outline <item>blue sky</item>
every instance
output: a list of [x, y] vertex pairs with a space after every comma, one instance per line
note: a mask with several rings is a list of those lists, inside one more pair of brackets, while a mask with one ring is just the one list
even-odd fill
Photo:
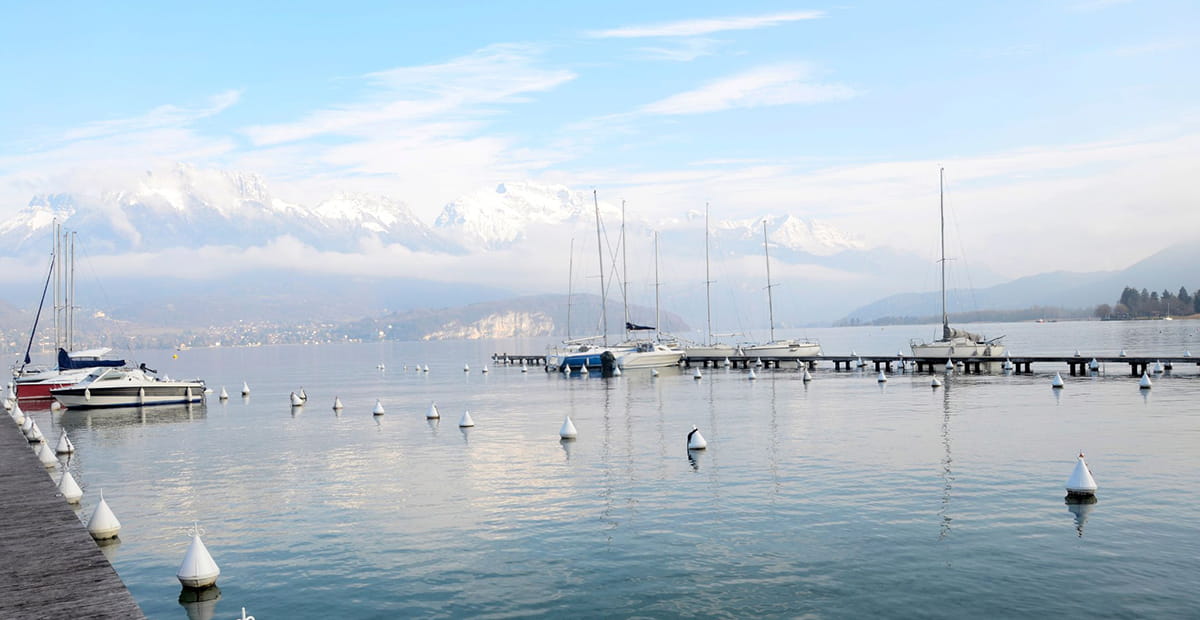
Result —
[[[0, 217], [10, 216], [38, 192], [73, 190], [174, 161], [261, 173], [278, 195], [311, 204], [340, 189], [389, 194], [430, 223], [442, 205], [477, 188], [511, 180], [558, 183], [627, 198], [649, 217], [671, 218], [709, 201], [728, 218], [787, 212], [829, 223], [868, 243], [917, 250], [929, 248], [928, 208], [936, 204], [937, 166], [946, 165], [962, 225], [986, 255], [1018, 245], [1026, 250], [991, 265], [1011, 277], [1060, 267], [1090, 247], [1110, 248], [1092, 266], [1119, 268], [1167, 243], [1189, 240], [1197, 229], [1193, 173], [1200, 168], [1199, 3], [1182, 1], [1049, 0], [1033, 2], [799, 4], [775, 2], [437, 3], [26, 3], [7, 7], [0, 33], [5, 95], [0, 101]], [[1185, 225], [1163, 227], [1162, 217]]]

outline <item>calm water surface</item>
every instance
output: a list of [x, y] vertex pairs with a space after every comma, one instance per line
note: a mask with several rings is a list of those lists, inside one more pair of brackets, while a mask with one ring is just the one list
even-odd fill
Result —
[[[237, 617], [242, 606], [259, 618], [554, 617], [864, 617], [1181, 616], [1200, 608], [1200, 501], [1200, 374], [1195, 366], [1177, 367], [1144, 394], [1122, 365], [1051, 390], [1049, 365], [1031, 376], [951, 376], [942, 390], [929, 389], [929, 375], [895, 375], [882, 387], [871, 373], [819, 370], [807, 386], [795, 370], [766, 371], [750, 382], [743, 371], [710, 370], [700, 382], [672, 368], [653, 380], [645, 370], [612, 379], [567, 377], [492, 365], [489, 375], [479, 372], [493, 351], [540, 352], [544, 343], [508, 341], [299, 346], [150, 352], [134, 357], [176, 377], [203, 376], [218, 393], [224, 385], [234, 397], [224, 404], [211, 394], [207, 406], [34, 413], [42, 429], [68, 428], [78, 448], [69, 466], [86, 491], [81, 517], [91, 514], [101, 488], [122, 523], [121, 542], [105, 551], [148, 617]], [[974, 326], [992, 335], [1006, 332], [1013, 354], [1200, 352], [1200, 326], [1188, 321]], [[195, 519], [207, 530], [205, 541], [222, 570], [219, 599], [183, 605], [175, 576]], [[936, 327], [809, 329], [829, 353], [906, 351], [909, 337], [935, 335]], [[1095, 505], [1067, 506], [1063, 485], [1082, 449], [1101, 488]], [[684, 437], [695, 423], [709, 441], [709, 450], [688, 455]], [[580, 431], [577, 442], [560, 443], [556, 431], [568, 413]], [[304, 386], [310, 404], [293, 411], [287, 395]], [[469, 408], [478, 426], [460, 431], [456, 421]], [[423, 417], [432, 400], [444, 415], [439, 424]], [[330, 409], [336, 395], [346, 404], [340, 416]], [[243, 380], [251, 385], [249, 399], [237, 395]], [[378, 397], [387, 415], [370, 415]]]

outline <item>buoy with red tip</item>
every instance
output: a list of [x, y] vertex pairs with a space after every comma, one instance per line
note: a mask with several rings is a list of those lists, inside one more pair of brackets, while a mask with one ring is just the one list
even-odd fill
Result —
[[71, 504], [77, 504], [81, 499], [83, 494], [82, 490], [77, 483], [69, 470], [64, 469], [63, 474], [57, 485], [59, 491], [67, 502]]
[[380, 399], [377, 399], [377, 402], [372, 412], [374, 416], [380, 416], [384, 415], [385, 411]]
[[200, 589], [209, 587], [215, 584], [220, 573], [219, 568], [201, 539], [198, 526], [193, 525], [192, 540], [186, 552], [177, 574], [177, 578], [185, 588]]
[[121, 527], [120, 523], [103, 497], [103, 491], [101, 490], [99, 503], [94, 510], [88, 523], [88, 530], [90, 535], [96, 540], [105, 540], [117, 537]]
[[1063, 379], [1060, 373], [1056, 372], [1056, 373], [1052, 380], [1051, 384], [1053, 388], [1058, 389], [1063, 388], [1065, 384]]
[[694, 424], [692, 429], [687, 436], [687, 450], [703, 450], [707, 448], [707, 442]]
[[469, 412], [469, 410], [465, 410], [463, 415], [460, 420], [458, 424], [459, 428], [465, 428], [474, 427], [475, 423]]
[[431, 402], [426, 414], [426, 419], [440, 419], [440, 413], [435, 402]]
[[568, 415], [565, 419], [563, 424], [560, 429], [560, 438], [566, 440], [573, 440], [577, 438], [577, 429]]
[[1084, 459], [1084, 454], [1080, 452], [1074, 469], [1066, 484], [1066, 489], [1068, 493], [1068, 498], [1093, 498], [1098, 487]]
[[1152, 383], [1150, 378], [1147, 373], [1144, 372], [1139, 382], [1139, 388], [1143, 390], [1151, 389]]

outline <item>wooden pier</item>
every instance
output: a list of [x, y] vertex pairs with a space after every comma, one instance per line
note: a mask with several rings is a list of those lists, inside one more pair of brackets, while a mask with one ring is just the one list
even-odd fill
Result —
[[[936, 372], [944, 370], [948, 357], [918, 357], [890, 355], [856, 355], [780, 356], [685, 356], [679, 363], [684, 367], [718, 368], [728, 363], [731, 368], [746, 369], [754, 367], [773, 368], [798, 368], [803, 364], [814, 370], [821, 363], [831, 363], [835, 371], [852, 370], [859, 367], [871, 367], [874, 372], [913, 369], [917, 372]], [[1090, 362], [1095, 359], [1100, 368], [1111, 364], [1128, 365], [1131, 376], [1137, 377], [1146, 372], [1150, 372], [1155, 364], [1161, 363], [1164, 370], [1170, 370], [1176, 365], [1200, 365], [1200, 358], [1184, 356], [1102, 356], [1022, 355], [1007, 357], [973, 357], [953, 358], [956, 365], [961, 364], [960, 372], [971, 373], [999, 372], [1007, 359], [1012, 365], [1012, 372], [1018, 374], [1032, 374], [1034, 364], [1065, 364], [1071, 376], [1088, 375]], [[492, 357], [494, 363], [532, 366], [545, 365], [547, 356], [495, 353]]]
[[145, 617], [129, 592], [73, 510], [61, 496], [47, 471], [58, 475], [60, 469], [47, 470], [37, 458], [19, 429], [6, 416], [0, 420], [0, 569], [0, 581], [6, 590], [0, 598], [0, 618], [105, 618], [136, 619]]

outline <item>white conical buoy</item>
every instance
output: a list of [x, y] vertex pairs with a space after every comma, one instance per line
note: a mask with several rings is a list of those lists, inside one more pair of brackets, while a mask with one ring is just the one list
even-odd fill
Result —
[[379, 416], [384, 415], [385, 411], [380, 399], [377, 399], [377, 402], [372, 412], [374, 416]]
[[1185, 350], [1183, 356], [1188, 358], [1192, 357], [1190, 350]]
[[528, 369], [525, 363], [523, 361], [520, 368], [522, 373], [527, 373]]
[[69, 454], [74, 452], [74, 446], [68, 437], [65, 428], [61, 434], [56, 449], [56, 453], [61, 454]]
[[32, 416], [24, 417], [23, 421], [20, 427], [21, 431], [27, 438], [32, 428], [34, 423]]
[[693, 375], [693, 379], [698, 380], [702, 379], [702, 372], [699, 366], [694, 369]]
[[954, 364], [952, 360], [948, 359], [945, 364], [944, 368], [946, 372], [950, 372], [954, 370]]
[[21, 426], [23, 426], [27, 418], [25, 417], [23, 412], [18, 403], [14, 403], [11, 415], [15, 423]]
[[463, 370], [465, 371], [463, 372], [469, 372], [470, 370], [470, 368], [468, 364], [464, 364]]
[[57, 411], [61, 409], [62, 407], [61, 403], [59, 401], [55, 400], [50, 403], [50, 409], [53, 411]]
[[1075, 350], [1073, 356], [1076, 357], [1080, 357], [1081, 355], [1079, 349]]
[[223, 385], [221, 391], [219, 395], [219, 399], [223, 401], [229, 399], [229, 395], [225, 387]]
[[619, 365], [614, 365], [612, 374], [614, 375], [612, 376], [620, 376], [623, 374]]
[[756, 380], [757, 376], [753, 368], [749, 370], [748, 379], [750, 380]]
[[435, 401], [429, 407], [426, 414], [426, 419], [440, 419], [440, 413], [437, 407]]
[[657, 369], [651, 369], [651, 377], [658, 377], [659, 375], [659, 373]]
[[302, 401], [306, 402], [308, 398], [306, 392], [303, 387], [299, 391], [298, 395]]
[[67, 502], [71, 504], [75, 504], [79, 502], [83, 494], [82, 490], [77, 483], [69, 470], [64, 470], [63, 474], [58, 483], [57, 488]]
[[1060, 373], [1056, 372], [1056, 374], [1052, 380], [1051, 384], [1053, 388], [1064, 388], [1064, 382], [1062, 378]]
[[427, 364], [423, 367], [422, 371], [426, 373], [430, 372], [430, 368]]
[[930, 384], [931, 388], [938, 388], [942, 386], [942, 383], [937, 377], [933, 377]]
[[1119, 357], [1127, 357], [1127, 355], [1126, 350], [1122, 349], [1119, 353]]
[[886, 383], [888, 379], [887, 378], [883, 370], [880, 370], [880, 371], [877, 377], [877, 382], [880, 383]]
[[865, 366], [865, 362], [863, 361], [861, 357], [858, 357], [856, 361], [856, 368], [862, 368]]
[[117, 537], [121, 526], [119, 521], [106, 502], [101, 491], [101, 496], [100, 501], [94, 510], [88, 523], [88, 530], [90, 535], [96, 540], [104, 540]]
[[809, 370], [806, 367], [802, 376], [802, 382], [808, 382], [812, 381], [813, 377]]
[[298, 407], [304, 405], [304, 400], [295, 392], [291, 392], [290, 397], [290, 402], [293, 407]]
[[759, 368], [763, 368], [764, 364], [760, 357], [756, 358], [755, 365], [755, 366]]
[[1152, 371], [1156, 374], [1160, 374], [1164, 372], [1164, 369], [1161, 361], [1156, 361]]
[[563, 424], [560, 429], [560, 438], [563, 439], [572, 440], [577, 438], [577, 429], [568, 415], [565, 419]]
[[36, 452], [39, 461], [48, 469], [57, 466], [58, 460], [54, 453], [46, 443], [39, 443]]
[[332, 407], [334, 411], [339, 411], [343, 409], [343, 404], [341, 400], [340, 402], [340, 397], [335, 396], [335, 400]]
[[[36, 421], [32, 421], [30, 429], [26, 435], [29, 442], [33, 443], [44, 441], [44, 437], [37, 424]], [[26, 418], [31, 420], [33, 418]]]
[[687, 450], [705, 450], [708, 444], [697, 428], [694, 424], [692, 429], [687, 436]]
[[1013, 370], [1014, 366], [1010, 359], [1006, 358], [1002, 365], [1002, 370], [1009, 371]]
[[1152, 387], [1152, 383], [1148, 374], [1144, 372], [1139, 382], [1139, 389], [1149, 389]]
[[485, 364], [483, 367], [481, 372], [484, 374], [488, 374], [489, 372], [489, 367]]
[[475, 423], [469, 412], [469, 410], [465, 410], [463, 415], [460, 420], [458, 424], [459, 428], [475, 427]]
[[248, 396], [250, 393], [250, 389], [247, 382], [243, 382], [243, 385], [241, 391], [241, 395], [244, 396]]
[[1075, 467], [1066, 484], [1066, 488], [1069, 497], [1092, 497], [1097, 489], [1097, 485], [1088, 468], [1084, 459], [1084, 454], [1081, 452], [1078, 457]]
[[196, 589], [206, 588], [215, 584], [220, 572], [219, 568], [211, 556], [201, 539], [199, 531], [194, 531], [191, 543], [186, 552], [177, 574], [177, 578], [184, 587]]
[[723, 365], [726, 369], [727, 368], [731, 367], [731, 362], [729, 358], [725, 357], [723, 361]]

